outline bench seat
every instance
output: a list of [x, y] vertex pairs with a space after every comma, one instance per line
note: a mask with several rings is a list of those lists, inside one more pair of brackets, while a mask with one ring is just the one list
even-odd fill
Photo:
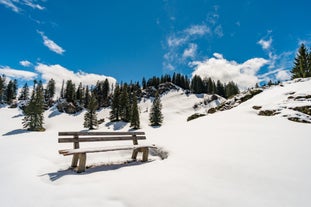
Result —
[[85, 153], [89, 153], [104, 152], [114, 151], [125, 150], [133, 150], [145, 148], [157, 148], [153, 145], [125, 145], [123, 146], [107, 146], [103, 147], [89, 148], [69, 149], [59, 150], [59, 154], [61, 154], [65, 156], [69, 155]]

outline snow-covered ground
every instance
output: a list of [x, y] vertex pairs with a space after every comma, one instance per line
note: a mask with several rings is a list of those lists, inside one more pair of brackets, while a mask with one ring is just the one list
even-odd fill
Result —
[[[29, 132], [22, 129], [20, 112], [16, 109], [0, 108], [1, 125], [0, 136], [0, 205], [6, 207], [67, 206], [152, 207], [186, 207], [190, 206], [233, 207], [265, 206], [278, 207], [295, 206], [304, 207], [311, 206], [311, 168], [310, 161], [311, 153], [310, 124], [291, 122], [281, 114], [274, 116], [259, 116], [253, 106], [262, 106], [262, 108], [283, 108], [293, 103], [287, 99], [289, 94], [311, 94], [311, 80], [307, 81], [285, 83], [283, 87], [273, 86], [250, 100], [228, 111], [218, 112], [186, 123], [187, 117], [196, 112], [192, 107], [195, 103], [202, 101], [202, 97], [193, 95], [187, 96], [180, 91], [171, 92], [162, 97], [163, 111], [165, 119], [163, 126], [158, 128], [148, 126], [148, 111], [150, 107], [150, 100], [140, 102], [142, 132], [146, 132], [147, 142], [162, 147], [170, 153], [168, 159], [162, 160], [155, 156], [150, 156], [150, 162], [121, 164], [121, 162], [129, 159], [131, 152], [97, 153], [88, 155], [87, 165], [92, 166], [85, 173], [77, 174], [68, 169], [71, 158], [59, 155], [57, 150], [66, 148], [66, 144], [57, 144], [57, 132], [62, 131], [83, 130], [83, 113], [76, 115], [61, 114], [52, 109], [46, 112], [45, 126], [47, 130], [43, 132]], [[103, 123], [98, 130], [129, 130], [128, 125]], [[98, 118], [107, 118], [109, 111], [103, 110], [98, 113]], [[296, 112], [286, 109], [286, 116]], [[311, 104], [307, 99], [304, 104]]]

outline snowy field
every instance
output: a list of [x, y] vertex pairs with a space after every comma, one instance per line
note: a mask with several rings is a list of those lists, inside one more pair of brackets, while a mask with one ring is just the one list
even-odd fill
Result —
[[[0, 202], [3, 207], [44, 207], [92, 206], [127, 207], [242, 207], [311, 207], [311, 167], [310, 163], [311, 153], [311, 125], [289, 121], [285, 116], [301, 116], [285, 107], [292, 107], [294, 103], [288, 99], [288, 95], [311, 94], [311, 80], [285, 83], [283, 87], [273, 86], [246, 102], [231, 110], [208, 115], [190, 122], [186, 122], [187, 117], [194, 113], [193, 105], [203, 100], [204, 97], [192, 95], [187, 96], [181, 91], [170, 92], [162, 97], [164, 123], [162, 127], [154, 128], [148, 126], [148, 110], [150, 106], [150, 100], [140, 102], [142, 132], [146, 132], [147, 142], [162, 147], [170, 153], [168, 159], [162, 160], [155, 156], [150, 156], [150, 161], [146, 163], [137, 162], [126, 164], [119, 164], [130, 158], [131, 152], [97, 153], [88, 155], [87, 165], [91, 167], [79, 175], [69, 169], [71, 156], [64, 157], [58, 154], [58, 150], [67, 148], [66, 144], [57, 144], [58, 131], [82, 131], [84, 113], [77, 115], [60, 114], [53, 109], [45, 112], [45, 132], [29, 132], [22, 129], [21, 112], [16, 109], [0, 108], [1, 125], [0, 132], [1, 169], [0, 174]], [[98, 127], [100, 131], [129, 130], [129, 126], [121, 123], [108, 125], [106, 121]], [[268, 109], [279, 109], [281, 113], [275, 116], [259, 116], [253, 106], [261, 106]], [[98, 113], [98, 118], [107, 118], [109, 111], [104, 109]], [[297, 104], [306, 104], [311, 105], [310, 100], [302, 100]]]

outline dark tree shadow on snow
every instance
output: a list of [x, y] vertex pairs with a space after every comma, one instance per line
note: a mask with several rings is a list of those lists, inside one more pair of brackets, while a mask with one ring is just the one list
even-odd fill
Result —
[[128, 123], [126, 122], [120, 121], [116, 121], [118, 122], [110, 122], [106, 124], [106, 127], [110, 128], [112, 126], [114, 130], [120, 130], [124, 128]]
[[4, 136], [8, 136], [20, 134], [30, 133], [31, 132], [25, 129], [15, 129], [17, 130], [13, 130], [2, 135]]
[[53, 182], [65, 176], [79, 176], [91, 174], [99, 172], [111, 171], [121, 169], [121, 168], [137, 166], [151, 162], [152, 161], [144, 162], [134, 161], [130, 160], [132, 161], [127, 161], [123, 163], [111, 164], [106, 164], [96, 165], [86, 166], [86, 171], [81, 173], [79, 173], [75, 172], [73, 168], [71, 168], [64, 170], [60, 170], [56, 172], [48, 173], [40, 175], [39, 174], [40, 177], [48, 175], [51, 182], [52, 181]]

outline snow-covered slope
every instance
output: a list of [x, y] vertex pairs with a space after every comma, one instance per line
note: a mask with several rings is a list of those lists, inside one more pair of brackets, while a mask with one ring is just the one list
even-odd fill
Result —
[[[186, 118], [194, 112], [192, 106], [201, 101], [194, 97], [188, 97], [177, 90], [162, 97], [163, 111], [165, 117], [164, 126], [157, 128], [149, 127], [147, 123], [150, 104], [149, 99], [140, 104], [142, 126], [147, 136], [147, 142], [156, 144], [169, 152], [169, 159], [162, 160], [152, 155], [149, 163], [140, 163], [118, 164], [130, 157], [130, 152], [100, 153], [89, 155], [86, 163], [93, 166], [84, 173], [77, 174], [69, 170], [70, 158], [59, 155], [56, 151], [66, 147], [57, 143], [57, 132], [67, 130], [82, 130], [83, 113], [76, 116], [58, 113], [52, 110], [46, 112], [46, 132], [28, 132], [22, 129], [20, 112], [16, 109], [1, 108], [0, 148], [1, 154], [0, 163], [1, 167], [0, 174], [1, 185], [0, 190], [0, 201], [2, 206], [110, 206], [114, 207], [133, 206], [165, 207], [202, 206], [239, 206], [269, 206], [274, 207], [295, 206], [306, 207], [311, 205], [311, 166], [309, 162], [311, 141], [310, 136], [311, 125], [289, 121], [281, 115], [273, 116], [258, 116], [258, 111], [252, 108], [259, 105], [263, 109], [278, 106], [287, 108], [288, 94], [311, 94], [311, 80], [306, 80], [299, 82], [292, 82], [279, 86], [271, 87], [248, 101], [230, 110], [209, 115], [186, 123]], [[98, 130], [128, 130], [128, 126], [121, 123], [112, 125], [103, 123]], [[109, 114], [108, 110], [102, 110], [97, 118], [106, 118]], [[310, 101], [305, 100], [304, 104], [310, 105]]]

